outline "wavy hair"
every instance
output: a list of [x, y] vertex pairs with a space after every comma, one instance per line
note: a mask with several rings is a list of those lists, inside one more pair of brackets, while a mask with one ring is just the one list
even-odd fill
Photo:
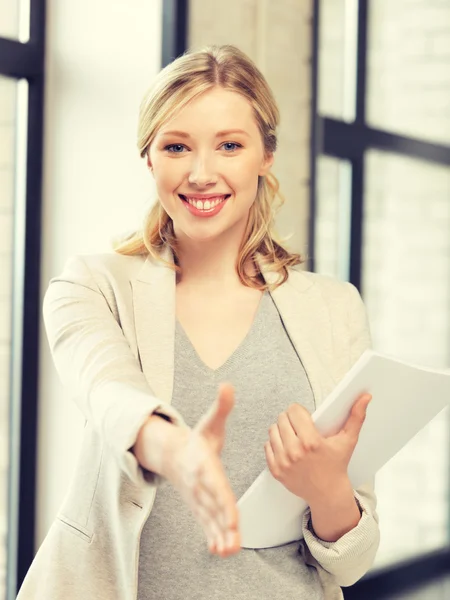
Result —
[[[198, 95], [218, 86], [240, 94], [250, 102], [261, 135], [266, 155], [275, 152], [277, 145], [277, 127], [279, 123], [279, 111], [272, 92], [265, 78], [256, 66], [242, 51], [231, 45], [209, 46], [199, 50], [186, 52], [160, 71], [153, 84], [144, 96], [140, 107], [138, 129], [138, 148], [142, 158], [147, 156], [150, 146], [159, 128]], [[301, 255], [289, 252], [275, 233], [274, 224], [275, 215], [284, 202], [279, 190], [279, 181], [270, 171], [266, 176], [259, 176], [256, 197], [250, 209], [246, 228], [238, 255], [236, 270], [241, 282], [246, 286], [264, 290], [271, 286], [261, 280], [258, 261], [262, 260], [264, 267], [279, 274], [280, 278], [274, 288], [288, 280], [288, 268], [305, 262]], [[158, 199], [146, 216], [142, 230], [136, 232], [116, 244], [113, 250], [124, 255], [150, 255], [155, 259], [163, 262], [177, 272], [181, 272], [177, 252], [177, 243], [172, 220]], [[162, 251], [167, 245], [171, 248], [175, 262], [169, 263], [162, 258]], [[255, 267], [256, 273], [252, 275], [248, 268], [249, 263]]]

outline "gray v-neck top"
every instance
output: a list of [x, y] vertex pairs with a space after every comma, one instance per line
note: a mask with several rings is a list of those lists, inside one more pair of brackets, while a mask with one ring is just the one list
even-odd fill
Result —
[[[216, 397], [219, 384], [223, 381], [231, 382], [235, 388], [235, 406], [227, 422], [227, 434], [222, 461], [235, 495], [238, 499], [266, 466], [264, 444], [268, 438], [268, 428], [291, 403], [298, 402], [313, 413], [314, 399], [309, 382], [301, 362], [292, 344], [270, 293], [264, 292], [250, 330], [238, 347], [220, 368], [213, 370], [203, 363], [179, 322], [176, 321], [174, 382], [172, 404], [184, 417], [188, 425], [194, 426]], [[241, 549], [239, 553], [227, 558], [209, 554], [205, 535], [176, 490], [164, 481], [157, 490], [154, 506], [143, 530], [140, 543], [138, 586], [138, 600], [260, 600], [264, 598], [291, 600], [323, 600], [324, 596], [317, 571], [306, 564], [298, 550], [298, 543], [260, 550]]]

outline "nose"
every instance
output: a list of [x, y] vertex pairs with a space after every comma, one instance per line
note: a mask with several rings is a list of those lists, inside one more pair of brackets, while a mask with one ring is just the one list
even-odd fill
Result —
[[191, 168], [188, 178], [189, 183], [196, 185], [199, 187], [203, 187], [209, 184], [213, 184], [217, 182], [217, 173], [216, 173], [213, 165], [213, 161], [209, 160], [205, 157], [198, 156], [194, 161]]

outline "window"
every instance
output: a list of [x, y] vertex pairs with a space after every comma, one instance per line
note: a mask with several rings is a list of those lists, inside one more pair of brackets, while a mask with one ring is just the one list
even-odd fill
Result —
[[40, 299], [39, 295], [43, 96], [44, 34], [45, 12], [45, 0], [0, 0], [0, 70], [0, 266], [2, 274], [0, 288], [0, 599], [14, 599], [34, 555], [35, 478], [38, 351], [38, 334], [40, 318]]
[[[315, 0], [314, 36], [317, 82], [313, 95], [315, 102], [313, 153], [314, 166], [311, 199], [311, 269], [353, 282], [360, 290], [369, 313], [375, 349], [415, 363], [442, 368], [450, 368], [450, 172], [450, 104], [448, 100], [450, 81], [450, 3], [437, 0]], [[445, 551], [448, 564], [450, 552], [450, 418], [447, 410], [416, 436], [378, 475], [376, 481], [382, 538], [375, 569], [382, 573], [407, 560], [416, 565], [424, 564], [430, 552]]]

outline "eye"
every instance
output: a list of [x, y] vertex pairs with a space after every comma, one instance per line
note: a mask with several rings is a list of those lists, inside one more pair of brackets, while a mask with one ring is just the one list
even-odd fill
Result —
[[181, 144], [172, 144], [165, 146], [164, 150], [165, 150], [171, 153], [183, 153], [179, 151], [181, 150], [186, 147], [185, 146]]
[[227, 151], [233, 152], [237, 149], [242, 147], [241, 144], [236, 143], [232, 142], [226, 142], [221, 146], [224, 146]]

